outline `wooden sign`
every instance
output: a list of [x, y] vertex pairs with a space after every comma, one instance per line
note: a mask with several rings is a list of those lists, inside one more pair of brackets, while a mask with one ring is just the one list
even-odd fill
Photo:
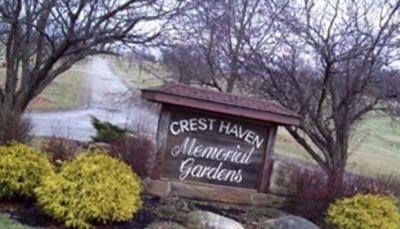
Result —
[[161, 86], [142, 90], [142, 98], [161, 104], [160, 118], [158, 122], [157, 141], [158, 154], [156, 155], [152, 179], [146, 179], [145, 192], [152, 195], [163, 197], [172, 195], [176, 196], [234, 204], [266, 205], [271, 206], [280, 200], [271, 200], [269, 193], [271, 173], [274, 167], [272, 158], [276, 133], [278, 125], [291, 125], [298, 126], [300, 122], [300, 116], [273, 101], [262, 100], [228, 93], [224, 93], [176, 83], [168, 83]]
[[162, 112], [169, 115], [164, 121], [164, 128], [163, 167], [162, 177], [184, 181], [188, 181], [253, 189], [257, 189], [260, 185], [264, 159], [267, 148], [270, 126], [268, 125], [215, 114], [211, 112], [202, 112], [185, 109], [175, 108]]

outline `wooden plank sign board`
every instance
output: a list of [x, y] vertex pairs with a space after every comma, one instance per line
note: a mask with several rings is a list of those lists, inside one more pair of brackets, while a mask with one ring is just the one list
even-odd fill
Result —
[[274, 101], [263, 100], [227, 93], [219, 92], [177, 83], [167, 83], [161, 86], [142, 90], [142, 98], [162, 105], [158, 124], [157, 139], [158, 154], [153, 167], [155, 172], [151, 179], [146, 179], [145, 189], [147, 193], [162, 197], [171, 195], [203, 200], [214, 201], [231, 204], [243, 204], [272, 206], [277, 201], [268, 193], [270, 186], [270, 180], [273, 167], [273, 150], [278, 125], [290, 125], [299, 126], [301, 117]]
[[211, 184], [253, 189], [257, 189], [260, 184], [262, 170], [267, 149], [268, 139], [268, 134], [271, 126], [234, 117], [215, 114], [211, 112], [204, 112], [193, 110], [175, 108], [171, 108], [163, 114], [168, 113], [168, 117], [164, 122], [164, 131], [163, 162], [162, 177], [184, 181], [198, 182]]

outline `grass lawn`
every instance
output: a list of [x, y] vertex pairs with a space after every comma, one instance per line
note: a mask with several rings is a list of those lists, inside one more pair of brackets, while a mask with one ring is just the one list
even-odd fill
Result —
[[8, 214], [0, 214], [0, 228], [5, 229], [32, 229], [35, 227], [24, 226], [26, 225], [20, 224], [20, 223], [16, 221], [11, 219]]
[[[84, 74], [80, 70], [82, 63], [79, 64], [61, 75], [54, 80], [52, 84], [45, 89], [40, 95], [33, 100], [29, 106], [29, 110], [49, 110], [66, 109], [70, 109], [81, 105], [82, 99], [82, 86], [84, 82]], [[5, 68], [0, 68], [0, 84], [4, 85], [5, 79]]]
[[164, 81], [167, 77], [167, 70], [162, 66], [158, 64], [147, 61], [137, 62], [139, 61], [131, 61], [124, 59], [120, 58], [110, 57], [109, 59], [112, 64], [112, 68], [115, 73], [123, 77], [126, 83], [130, 84], [131, 86], [138, 87], [139, 89], [158, 86], [163, 84]]
[[80, 106], [82, 100], [81, 96], [83, 91], [82, 86], [84, 82], [84, 74], [77, 69], [72, 67], [72, 69], [64, 73], [54, 80], [52, 84], [47, 87], [38, 97], [33, 100], [28, 109], [37, 110], [50, 110], [65, 109], [69, 109]]
[[[393, 175], [400, 176], [400, 171], [399, 167], [400, 159], [400, 123], [393, 122], [390, 118], [386, 117], [369, 115], [364, 121], [357, 125], [352, 135], [350, 149], [350, 154], [347, 169], [352, 172], [375, 176], [378, 175]], [[279, 155], [283, 155], [307, 161], [312, 161], [311, 157], [297, 144], [285, 130], [281, 128], [278, 133], [275, 152]]]

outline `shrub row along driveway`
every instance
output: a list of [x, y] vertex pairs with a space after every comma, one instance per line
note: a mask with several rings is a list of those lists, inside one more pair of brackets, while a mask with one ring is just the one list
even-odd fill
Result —
[[121, 81], [120, 77], [113, 72], [107, 60], [99, 57], [94, 57], [88, 61], [86, 68], [88, 96], [86, 105], [75, 110], [63, 111], [41, 112], [32, 112], [26, 115], [32, 120], [33, 126], [32, 134], [36, 136], [54, 136], [68, 138], [81, 141], [89, 141], [91, 136], [95, 135], [95, 131], [90, 122], [90, 116], [92, 115], [102, 120], [106, 120], [114, 124], [136, 130], [148, 135], [154, 135], [156, 131], [157, 121], [157, 116], [156, 108], [141, 100], [137, 89], [133, 88], [129, 88]]

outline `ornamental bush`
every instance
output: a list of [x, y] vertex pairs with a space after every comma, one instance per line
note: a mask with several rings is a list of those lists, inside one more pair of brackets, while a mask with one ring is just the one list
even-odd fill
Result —
[[144, 136], [136, 135], [138, 136], [126, 136], [122, 137], [117, 140], [110, 143], [110, 151], [111, 155], [114, 155], [120, 158], [127, 164], [142, 178], [149, 177], [152, 168], [148, 166], [151, 164], [152, 155], [154, 152], [155, 147], [151, 140]]
[[42, 185], [35, 190], [37, 198], [39, 204], [45, 212], [56, 219], [64, 222], [67, 227], [82, 228], [87, 228], [91, 227], [91, 223], [108, 223], [114, 221], [124, 221], [132, 218], [139, 208], [141, 204], [140, 196], [141, 184], [140, 178], [130, 169], [130, 167], [119, 160], [108, 155], [102, 151], [97, 149], [92, 152], [84, 152], [73, 160], [65, 163], [61, 168], [59, 173], [48, 176], [44, 178]]
[[52, 173], [52, 166], [46, 154], [35, 150], [25, 145], [15, 143], [8, 146], [0, 146], [0, 197], [3, 198], [11, 199], [15, 197], [33, 197], [34, 190], [39, 184], [43, 176]]
[[388, 196], [367, 194], [358, 194], [350, 198], [345, 198], [334, 202], [328, 209], [326, 219], [327, 223], [339, 229], [374, 229], [379, 228], [392, 229], [396, 229], [400, 228], [400, 214], [396, 205], [397, 203], [396, 199]]

